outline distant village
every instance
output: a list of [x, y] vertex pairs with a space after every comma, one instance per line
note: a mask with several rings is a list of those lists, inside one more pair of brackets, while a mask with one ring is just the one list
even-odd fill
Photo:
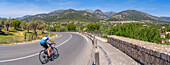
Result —
[[[170, 34], [170, 31], [166, 31], [162, 33], [161, 31], [160, 35], [162, 40], [161, 39], [161, 43], [170, 43], [170, 39], [166, 39], [166, 35], [169, 34]], [[165, 29], [165, 27], [163, 25], [161, 29]]]

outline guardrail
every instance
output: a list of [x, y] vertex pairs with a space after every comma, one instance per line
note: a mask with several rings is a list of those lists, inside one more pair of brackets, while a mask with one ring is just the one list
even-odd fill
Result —
[[95, 35], [92, 35], [86, 32], [82, 32], [83, 35], [86, 35], [92, 39], [93, 43], [93, 49], [91, 57], [87, 65], [91, 65], [95, 64], [96, 65], [100, 65], [99, 57], [99, 53], [97, 45], [97, 40], [95, 39]]

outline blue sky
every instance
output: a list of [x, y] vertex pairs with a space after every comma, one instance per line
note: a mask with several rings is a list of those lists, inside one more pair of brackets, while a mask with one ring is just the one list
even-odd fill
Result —
[[85, 9], [90, 9], [94, 10], [96, 9], [100, 9], [104, 12], [111, 11], [119, 12], [125, 10], [136, 10], [148, 13], [155, 16], [169, 16], [170, 18], [170, 0], [88, 0], [90, 1], [86, 0], [0, 0], [0, 17], [21, 17], [25, 15], [33, 15], [41, 13], [47, 13], [51, 11], [62, 9], [78, 9], [76, 10]]

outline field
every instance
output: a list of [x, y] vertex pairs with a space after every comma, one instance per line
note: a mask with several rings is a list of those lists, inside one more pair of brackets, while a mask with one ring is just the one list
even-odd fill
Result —
[[[37, 30], [38, 35], [37, 39], [36, 36], [32, 34], [34, 33], [31, 29], [28, 33], [27, 33], [27, 31], [28, 30], [23, 30], [21, 29], [17, 30], [13, 29], [9, 29], [9, 32], [4, 32], [7, 34], [5, 35], [0, 35], [0, 45], [3, 44], [8, 44], [13, 43], [24, 42], [25, 40], [25, 34], [26, 32], [27, 34], [27, 42], [28, 41], [36, 40], [40, 39], [46, 35], [52, 36], [56, 36], [56, 34], [51, 34], [48, 32], [46, 30], [44, 34], [42, 34], [40, 30]], [[3, 31], [5, 31], [4, 27], [2, 30]], [[28, 38], [29, 37], [30, 35], [30, 38]]]

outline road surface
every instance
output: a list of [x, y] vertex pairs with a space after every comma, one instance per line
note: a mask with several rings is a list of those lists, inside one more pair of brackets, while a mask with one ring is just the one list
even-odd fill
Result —
[[[58, 36], [58, 37], [51, 39], [58, 44], [55, 45], [59, 52], [59, 57], [53, 61], [50, 61], [44, 65], [83, 65], [87, 64], [88, 60], [89, 60], [92, 48], [92, 44], [90, 40], [84, 36], [78, 34], [72, 33], [56, 33], [61, 35]], [[39, 57], [38, 55], [41, 50], [43, 50], [44, 49], [40, 46], [39, 41], [30, 43], [25, 44], [13, 45], [4, 46], [0, 46], [0, 65], [42, 65], [40, 61], [39, 62]]]

